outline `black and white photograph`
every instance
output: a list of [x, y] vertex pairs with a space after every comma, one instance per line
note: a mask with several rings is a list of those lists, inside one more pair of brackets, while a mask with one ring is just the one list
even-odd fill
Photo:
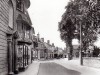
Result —
[[0, 0], [0, 75], [100, 75], [100, 0]]

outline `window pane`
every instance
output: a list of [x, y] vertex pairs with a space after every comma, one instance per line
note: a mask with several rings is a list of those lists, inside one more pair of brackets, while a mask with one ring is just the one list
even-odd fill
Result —
[[12, 28], [13, 28], [13, 7], [11, 1], [9, 1], [9, 27]]

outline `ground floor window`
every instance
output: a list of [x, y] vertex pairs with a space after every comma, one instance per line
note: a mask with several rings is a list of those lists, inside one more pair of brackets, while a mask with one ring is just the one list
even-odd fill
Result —
[[19, 68], [23, 68], [28, 65], [29, 56], [28, 51], [28, 46], [24, 45], [18, 45], [18, 64]]

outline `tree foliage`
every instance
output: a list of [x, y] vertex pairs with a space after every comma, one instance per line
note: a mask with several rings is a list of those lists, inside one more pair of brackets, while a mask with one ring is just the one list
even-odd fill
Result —
[[[68, 42], [68, 41], [73, 39], [73, 38], [77, 36], [77, 37], [80, 41], [79, 37], [81, 36], [79, 36], [80, 30], [80, 23], [82, 27], [82, 34], [85, 34], [83, 35], [82, 36], [83, 46], [88, 47], [90, 43], [94, 44], [92, 43], [97, 39], [97, 35], [99, 31], [100, 25], [100, 1], [98, 0], [71, 0], [66, 7], [66, 10], [62, 17], [61, 22], [59, 24], [59, 29], [61, 37], [61, 39], [65, 41], [67, 44]], [[77, 35], [75, 34], [75, 30], [77, 30]]]

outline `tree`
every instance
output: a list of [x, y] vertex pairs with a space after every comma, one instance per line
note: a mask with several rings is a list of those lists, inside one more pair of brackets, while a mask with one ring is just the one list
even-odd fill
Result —
[[69, 60], [72, 59], [73, 48], [72, 44], [72, 40], [74, 36], [75, 26], [74, 25], [74, 21], [73, 23], [74, 19], [74, 15], [71, 15], [75, 13], [70, 10], [73, 10], [73, 6], [74, 6], [72, 2], [70, 2], [67, 7], [67, 9], [65, 13], [63, 14], [61, 22], [59, 24], [59, 30], [61, 33], [60, 32], [61, 39], [65, 41], [65, 42], [68, 47], [68, 58]]
[[100, 10], [99, 12], [100, 8], [99, 5], [100, 7], [100, 1], [98, 0], [85, 0], [85, 1], [87, 5], [85, 5], [86, 9], [85, 7], [85, 11], [83, 11], [82, 15], [83, 13], [82, 21], [80, 22], [84, 22], [82, 24], [82, 32], [84, 33], [83, 40], [83, 48], [85, 51], [87, 47], [88, 49], [88, 47], [91, 43], [92, 46], [97, 39], [97, 36], [99, 32], [98, 31], [100, 27], [99, 25], [100, 23]]
[[[72, 57], [73, 48], [72, 46], [72, 42], [71, 44], [73, 38], [76, 36], [77, 36], [77, 37], [80, 41], [79, 37], [80, 38], [79, 34], [80, 32], [80, 23], [82, 27], [82, 34], [85, 34], [83, 35], [82, 36], [82, 43], [83, 49], [85, 49], [86, 50], [91, 42], [92, 45], [93, 43], [97, 38], [98, 29], [100, 28], [99, 23], [100, 25], [100, 12], [99, 8], [100, 10], [99, 4], [100, 6], [100, 1], [98, 0], [73, 0], [73, 1], [71, 0], [66, 7], [66, 10], [62, 17], [62, 19], [60, 23], [59, 24], [59, 29], [61, 37], [61, 39], [65, 41], [66, 44], [69, 48], [69, 52]], [[75, 30], [77, 30], [77, 35], [73, 34], [75, 33]], [[69, 59], [71, 59], [70, 57]]]

